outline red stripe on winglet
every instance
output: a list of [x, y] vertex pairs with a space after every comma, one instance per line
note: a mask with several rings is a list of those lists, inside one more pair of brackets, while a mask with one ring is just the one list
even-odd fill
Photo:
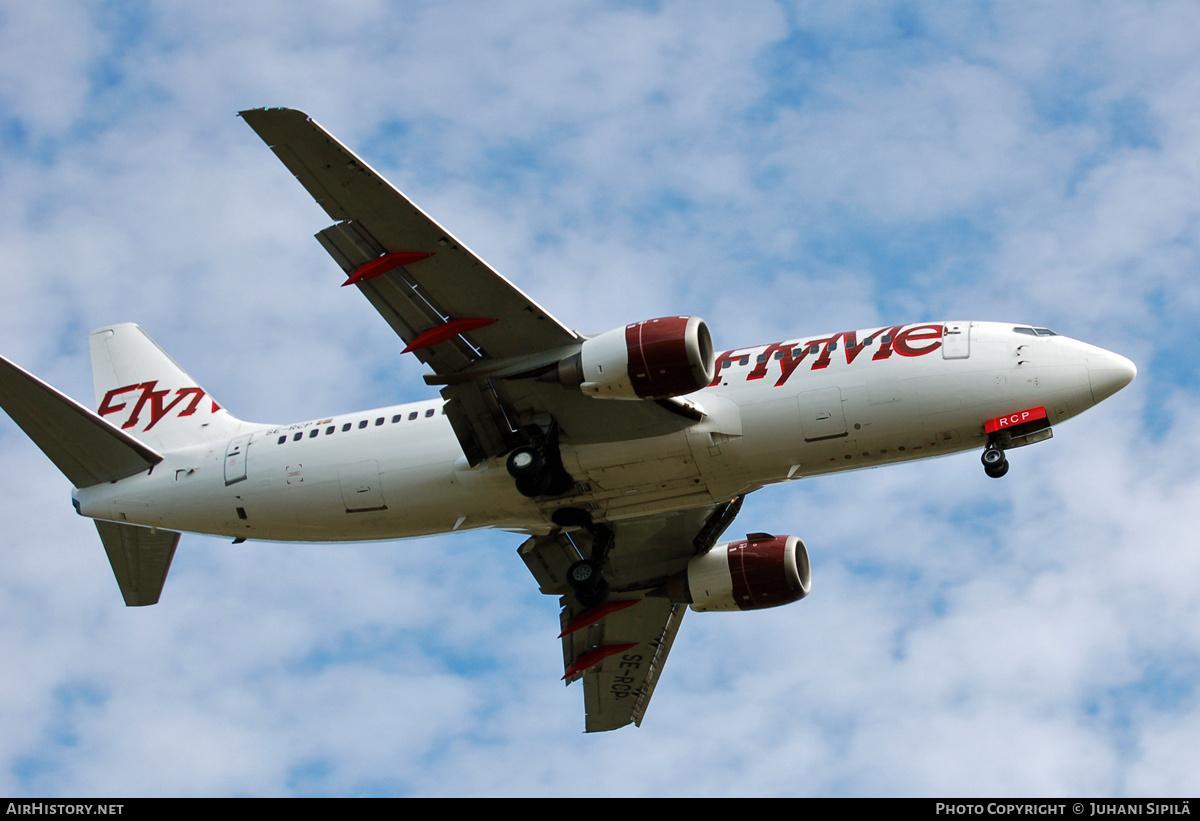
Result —
[[453, 337], [491, 324], [498, 321], [494, 318], [460, 318], [450, 320], [443, 324], [427, 330], [418, 335], [413, 341], [406, 346], [402, 353], [406, 353], [432, 346]]
[[369, 261], [358, 267], [350, 277], [343, 283], [342, 287], [363, 282], [378, 276], [394, 268], [416, 263], [433, 256], [433, 252], [403, 251], [389, 253]]
[[565, 680], [585, 671], [598, 664], [608, 657], [628, 650], [636, 646], [637, 642], [625, 644], [603, 646], [584, 653], [577, 660], [565, 673], [562, 680]]
[[601, 607], [594, 607], [583, 611], [567, 624], [557, 638], [562, 638], [599, 621], [611, 614], [628, 608], [640, 602], [641, 598], [631, 600], [611, 601]]

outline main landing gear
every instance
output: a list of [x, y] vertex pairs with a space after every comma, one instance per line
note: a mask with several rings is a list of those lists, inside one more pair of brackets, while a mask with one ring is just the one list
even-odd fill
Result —
[[564, 527], [578, 527], [587, 531], [592, 537], [591, 556], [571, 564], [566, 575], [566, 582], [575, 594], [576, 599], [580, 606], [586, 609], [603, 605], [609, 599], [610, 585], [603, 575], [602, 568], [608, 552], [613, 546], [613, 530], [606, 525], [594, 523], [589, 513], [583, 509], [566, 507], [555, 512], [552, 517], [555, 524]]
[[1003, 450], [994, 443], [989, 443], [982, 454], [981, 459], [985, 472], [989, 477], [996, 478], [1001, 478], [1009, 471], [1009, 463]]
[[519, 447], [510, 452], [506, 462], [506, 468], [515, 481], [517, 490], [526, 497], [548, 496], [559, 496], [570, 490], [574, 483], [572, 478], [565, 470], [559, 457], [557, 426], [553, 424], [544, 439], [539, 445]]

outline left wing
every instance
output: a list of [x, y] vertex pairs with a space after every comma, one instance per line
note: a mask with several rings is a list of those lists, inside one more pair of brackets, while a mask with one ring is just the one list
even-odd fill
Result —
[[579, 443], [634, 439], [671, 433], [694, 422], [678, 401], [600, 402], [563, 386], [535, 381], [532, 377], [576, 353], [584, 341], [515, 287], [303, 112], [289, 109], [254, 109], [240, 113], [336, 223], [317, 234], [318, 240], [349, 276], [344, 284], [356, 286], [407, 344], [406, 348], [434, 371], [426, 379], [430, 384], [445, 385], [446, 413], [471, 465], [505, 453], [526, 441], [525, 426], [553, 417], [563, 438]]
[[[505, 359], [572, 345], [581, 339], [488, 265], [303, 112], [290, 109], [254, 109], [240, 113], [336, 223], [318, 234], [318, 240], [350, 276], [346, 284], [356, 284], [423, 363], [443, 377], [458, 374], [484, 358]], [[445, 346], [434, 342], [431, 331], [446, 331]], [[468, 333], [473, 346], [458, 338]], [[482, 319], [492, 320], [485, 325], [473, 324]]]

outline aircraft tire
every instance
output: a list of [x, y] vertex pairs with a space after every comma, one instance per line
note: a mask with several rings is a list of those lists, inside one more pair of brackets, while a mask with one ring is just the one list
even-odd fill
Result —
[[569, 568], [567, 574], [567, 582], [575, 591], [586, 590], [595, 585], [598, 579], [602, 579], [600, 568], [592, 561], [586, 559], [574, 563]]
[[1000, 478], [1006, 475], [1009, 470], [1009, 463], [1006, 458], [998, 465], [991, 465], [985, 466], [985, 473], [992, 478]]
[[985, 469], [996, 468], [1000, 465], [1007, 462], [1004, 451], [994, 446], [988, 446], [984, 451], [981, 457], [981, 461]]
[[509, 455], [506, 461], [506, 467], [511, 476], [516, 479], [532, 479], [539, 476], [545, 468], [545, 459], [539, 451], [533, 448], [525, 447], [520, 447], [513, 450]]
[[530, 498], [547, 495], [553, 483], [553, 473], [544, 470], [541, 474], [528, 477], [518, 477], [515, 482], [517, 490], [523, 495]]
[[576, 591], [576, 600], [583, 608], [588, 609], [600, 606], [606, 603], [610, 594], [610, 586], [608, 582], [601, 577], [596, 590], [588, 594]]

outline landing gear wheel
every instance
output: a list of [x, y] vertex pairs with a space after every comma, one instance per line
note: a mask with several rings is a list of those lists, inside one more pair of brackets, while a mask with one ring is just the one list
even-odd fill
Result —
[[518, 477], [515, 483], [517, 490], [523, 495], [530, 498], [547, 495], [553, 486], [554, 476], [549, 472], [544, 472], [528, 477]]
[[602, 578], [600, 568], [593, 562], [589, 560], [581, 560], [571, 565], [568, 570], [567, 577], [568, 584], [576, 591], [585, 590], [595, 585], [597, 579]]
[[532, 498], [543, 496], [560, 496], [570, 491], [574, 484], [572, 477], [563, 468], [558, 450], [557, 428], [552, 426], [551, 431], [540, 444], [522, 446], [511, 451], [506, 460], [506, 469], [515, 480], [516, 489], [523, 495]]
[[601, 605], [607, 601], [610, 589], [608, 582], [604, 579], [599, 565], [591, 560], [586, 559], [574, 563], [568, 569], [566, 581], [575, 593], [577, 600], [582, 607], [589, 608]]
[[578, 592], [576, 594], [576, 599], [580, 606], [586, 609], [601, 606], [607, 602], [610, 594], [610, 587], [607, 581], [601, 578], [596, 591], [588, 595]]
[[1002, 477], [1008, 472], [1009, 464], [1003, 450], [993, 445], [989, 445], [982, 454], [981, 459], [985, 472], [989, 477], [996, 478]]
[[511, 476], [516, 479], [532, 479], [542, 473], [545, 466], [545, 461], [542, 455], [535, 448], [521, 447], [512, 451], [506, 460], [506, 467]]
[[989, 466], [985, 467], [985, 473], [992, 478], [1000, 478], [1007, 474], [1009, 467], [1009, 462], [1006, 460], [1001, 463], [999, 467], [993, 467]]

